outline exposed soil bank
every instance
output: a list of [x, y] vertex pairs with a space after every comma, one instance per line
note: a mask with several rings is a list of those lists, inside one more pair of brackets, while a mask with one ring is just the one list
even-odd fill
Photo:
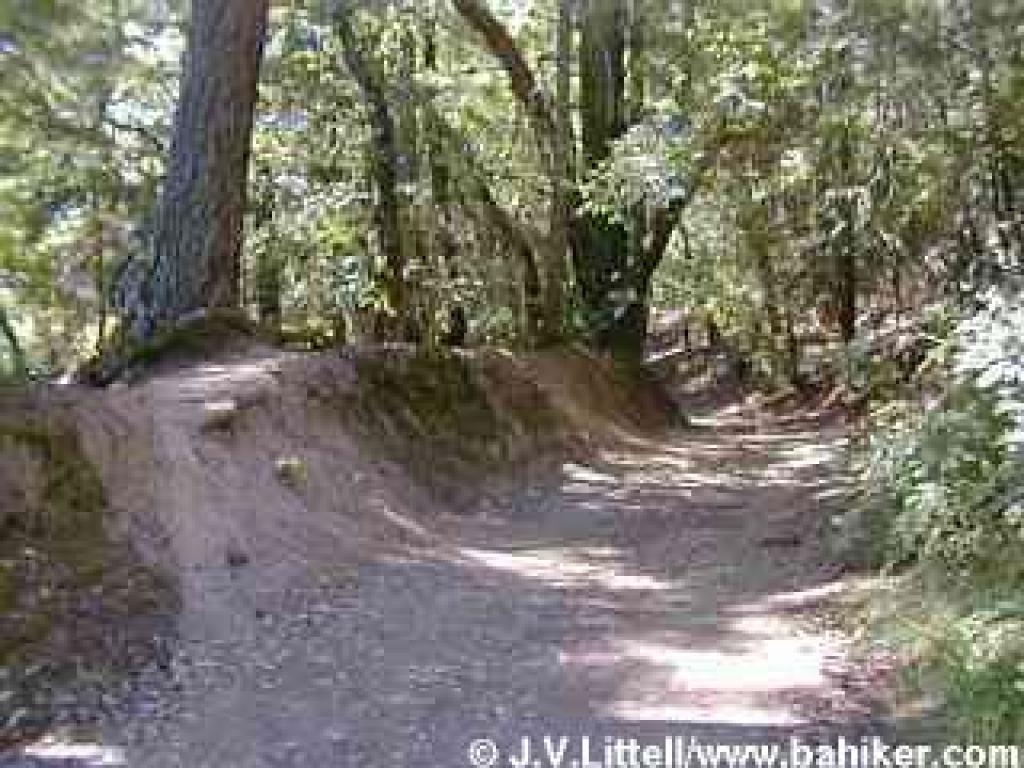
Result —
[[53, 765], [52, 755], [91, 754], [61, 764], [155, 766], [459, 765], [475, 735], [516, 740], [520, 735], [669, 726], [713, 740], [752, 740], [833, 729], [862, 733], [878, 728], [878, 670], [850, 660], [846, 638], [819, 623], [825, 599], [842, 588], [843, 569], [823, 544], [840, 433], [812, 426], [721, 431], [714, 427], [667, 430], [671, 414], [663, 398], [579, 353], [554, 353], [531, 361], [485, 352], [438, 362], [396, 347], [308, 355], [257, 347], [203, 362], [168, 367], [131, 385], [74, 393], [66, 408], [103, 488], [106, 512], [150, 569], [172, 575], [178, 603], [173, 649], [123, 686], [110, 689], [111, 709], [90, 734], [63, 734], [11, 757], [10, 765]]

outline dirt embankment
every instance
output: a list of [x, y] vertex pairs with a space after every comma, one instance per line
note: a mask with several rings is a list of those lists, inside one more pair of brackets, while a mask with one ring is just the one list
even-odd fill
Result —
[[140, 558], [127, 530], [112, 516], [108, 493], [94, 459], [84, 447], [74, 399], [55, 392], [23, 393], [5, 392], [0, 399], [0, 747], [51, 722], [58, 705], [66, 704], [63, 719], [72, 723], [89, 717], [83, 710], [97, 710], [109, 680], [129, 675], [161, 652], [160, 639], [169, 633], [177, 603], [169, 577]]
[[76, 694], [78, 712], [59, 711], [59, 692], [87, 680], [123, 675], [162, 652], [163, 640], [184, 627], [195, 637], [234, 615], [227, 597], [210, 591], [210, 572], [240, 577], [257, 572], [268, 593], [287, 594], [287, 585], [299, 576], [344, 580], [346, 568], [363, 558], [437, 548], [430, 521], [437, 516], [468, 513], [488, 479], [567, 451], [582, 451], [611, 434], [659, 427], [669, 419], [668, 401], [581, 352], [561, 351], [526, 359], [495, 351], [425, 356], [397, 346], [295, 354], [252, 341], [207, 358], [154, 365], [107, 389], [69, 388], [8, 396], [0, 405], [0, 731], [10, 740], [56, 718], [72, 723], [103, 707]]

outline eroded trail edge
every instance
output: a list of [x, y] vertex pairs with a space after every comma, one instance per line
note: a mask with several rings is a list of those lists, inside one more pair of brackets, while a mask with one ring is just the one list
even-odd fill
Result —
[[[331, 438], [315, 415], [275, 424], [271, 416], [253, 416], [246, 428], [272, 437], [240, 458], [215, 440], [194, 441], [204, 427], [195, 402], [217, 402], [219, 386], [257, 394], [281, 379], [268, 365], [162, 379], [148, 388], [145, 406], [154, 416], [156, 462], [171, 465], [155, 492], [176, 497], [180, 526], [172, 533], [185, 603], [174, 653], [130, 683], [102, 727], [90, 734], [58, 732], [5, 765], [251, 766], [455, 766], [468, 764], [466, 750], [473, 738], [487, 737], [511, 748], [524, 736], [590, 734], [594, 736], [686, 734], [710, 742], [746, 743], [778, 738], [876, 732], [881, 708], [874, 674], [850, 659], [850, 640], [823, 619], [828, 601], [843, 588], [845, 574], [825, 542], [842, 468], [842, 431], [813, 424], [720, 429], [714, 420], [654, 438], [620, 434], [611, 446], [491, 479], [482, 493], [453, 507], [403, 484], [397, 470]], [[261, 472], [305, 445], [310, 476], [300, 479], [325, 497], [301, 503], [287, 483], [268, 496]], [[403, 534], [380, 546], [367, 533], [370, 517]], [[360, 511], [359, 516], [302, 515], [316, 507]], [[228, 504], [210, 489], [247, 487]], [[312, 462], [308, 445], [334, 459]]]

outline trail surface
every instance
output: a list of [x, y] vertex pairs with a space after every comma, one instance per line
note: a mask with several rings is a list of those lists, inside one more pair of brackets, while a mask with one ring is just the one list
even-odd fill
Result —
[[[797, 426], [748, 430], [718, 429], [711, 423], [656, 440], [632, 439], [589, 460], [525, 474], [488, 493], [467, 513], [439, 515], [432, 522], [432, 546], [400, 552], [367, 553], [343, 568], [321, 573], [282, 562], [270, 568], [257, 556], [242, 567], [195, 567], [187, 575], [190, 601], [178, 647], [163, 669], [155, 666], [115, 698], [108, 724], [91, 737], [56, 738], [0, 763], [9, 766], [125, 765], [140, 768], [402, 767], [447, 768], [470, 765], [467, 750], [475, 739], [492, 738], [500, 749], [518, 754], [522, 737], [591, 735], [598, 745], [608, 736], [634, 736], [660, 742], [670, 733], [707, 742], [745, 743], [785, 737], [867, 733], [876, 728], [872, 672], [850, 662], [848, 641], [819, 620], [824, 602], [844, 576], [823, 545], [841, 435], [833, 430]], [[579, 759], [577, 740], [571, 742], [568, 760]]]

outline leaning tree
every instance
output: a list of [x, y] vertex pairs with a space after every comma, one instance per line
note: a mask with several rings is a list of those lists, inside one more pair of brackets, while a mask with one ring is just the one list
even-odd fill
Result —
[[241, 253], [252, 126], [269, 11], [269, 0], [193, 0], [186, 56], [165, 183], [155, 222], [154, 261], [132, 323], [135, 336], [147, 337], [160, 328], [171, 326], [197, 310], [239, 306]]

